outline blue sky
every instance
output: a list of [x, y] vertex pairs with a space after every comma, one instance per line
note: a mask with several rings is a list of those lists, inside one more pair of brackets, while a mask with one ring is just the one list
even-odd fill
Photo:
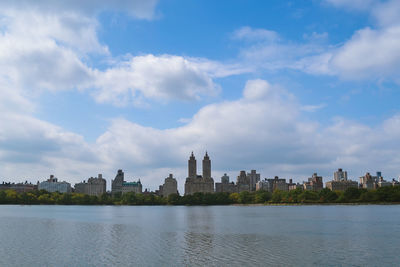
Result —
[[341, 167], [348, 170], [351, 177], [356, 179], [367, 171], [381, 170], [390, 179], [400, 175], [399, 139], [400, 125], [399, 105], [400, 33], [400, 1], [357, 0], [285, 1], [112, 1], [100, 1], [95, 4], [90, 1], [43, 1], [4, 1], [0, 6], [0, 175], [6, 181], [41, 180], [51, 174], [74, 183], [102, 173], [110, 180], [119, 168], [124, 169], [130, 180], [141, 178], [147, 188], [155, 189], [170, 172], [176, 175], [181, 189], [186, 175], [186, 159], [193, 149], [199, 161], [207, 149], [212, 159], [215, 181], [226, 171], [234, 179], [240, 170], [258, 169], [263, 177], [280, 176], [302, 182], [314, 172], [321, 173], [328, 182], [334, 170]]

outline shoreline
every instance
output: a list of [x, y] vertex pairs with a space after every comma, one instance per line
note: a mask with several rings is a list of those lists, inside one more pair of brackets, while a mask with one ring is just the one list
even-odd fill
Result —
[[368, 203], [359, 203], [353, 202], [355, 203], [265, 203], [243, 204], [232, 204], [222, 205], [218, 204], [214, 205], [173, 205], [169, 204], [161, 205], [122, 205], [118, 204], [110, 205], [104, 204], [106, 205], [98, 205], [94, 204], [92, 205], [88, 205], [70, 204], [72, 205], [64, 204], [26, 204], [14, 203], [16, 204], [9, 203], [5, 204], [0, 204], [0, 208], [2, 206], [97, 206], [95, 207], [106, 206], [108, 207], [113, 206], [119, 207], [128, 206], [144, 206], [148, 207], [152, 206], [156, 206], [158, 207], [163, 206], [174, 207], [172, 206], [191, 207], [200, 206], [204, 207], [209, 206], [225, 206], [250, 207], [273, 206], [369, 206], [374, 205], [372, 206], [383, 205], [400, 205], [400, 202], [396, 202], [390, 203], [392, 202]]

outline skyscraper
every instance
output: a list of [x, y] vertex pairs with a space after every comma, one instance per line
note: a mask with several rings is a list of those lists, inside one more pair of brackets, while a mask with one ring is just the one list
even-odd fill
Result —
[[188, 161], [188, 176], [185, 183], [185, 195], [189, 195], [193, 194], [197, 192], [208, 193], [214, 193], [214, 181], [211, 175], [211, 161], [209, 157], [207, 151], [203, 160], [203, 175], [197, 175], [196, 160], [192, 152], [190, 157]]

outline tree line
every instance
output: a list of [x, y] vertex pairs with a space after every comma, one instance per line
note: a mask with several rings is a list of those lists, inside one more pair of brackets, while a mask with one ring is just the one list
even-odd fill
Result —
[[153, 194], [138, 194], [131, 192], [123, 194], [119, 193], [115, 194], [106, 193], [99, 196], [90, 196], [85, 194], [75, 193], [61, 193], [57, 192], [51, 193], [44, 190], [39, 190], [21, 193], [10, 190], [0, 191], [0, 204], [11, 204], [34, 205], [40, 204], [53, 205], [220, 205], [243, 204], [304, 204], [308, 203], [312, 204], [337, 203], [400, 203], [400, 187], [382, 187], [372, 190], [350, 188], [345, 191], [335, 191], [325, 188], [320, 191], [306, 191], [299, 189], [288, 191], [284, 191], [276, 190], [272, 193], [264, 191], [233, 193], [196, 193], [192, 195], [181, 196], [177, 194], [172, 194], [167, 197], [163, 197]]

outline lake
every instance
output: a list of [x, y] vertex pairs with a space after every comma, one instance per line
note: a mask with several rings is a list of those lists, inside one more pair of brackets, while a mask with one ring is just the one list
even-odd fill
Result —
[[0, 266], [253, 266], [400, 266], [400, 206], [395, 205], [279, 206], [113, 206], [32, 206], [4, 205], [0, 208]]

